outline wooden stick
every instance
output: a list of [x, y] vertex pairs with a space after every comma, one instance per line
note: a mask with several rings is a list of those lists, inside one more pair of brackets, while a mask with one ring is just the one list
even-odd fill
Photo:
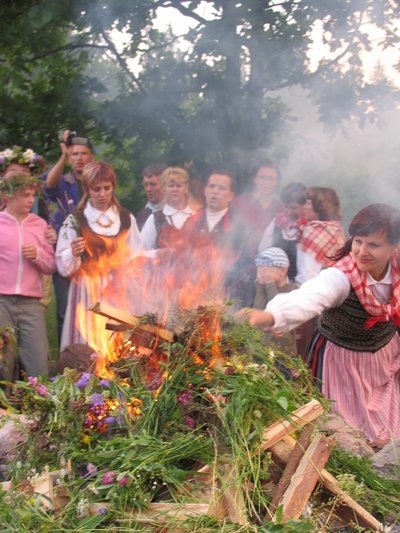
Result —
[[[326, 469], [322, 469], [320, 473], [320, 482], [322, 486], [338, 498], [338, 504], [350, 509], [354, 514], [354, 521], [360, 525], [372, 531], [382, 531], [383, 525], [368, 512], [341, 489], [336, 479]], [[282, 462], [287, 462], [297, 441], [288, 435], [282, 440], [274, 444], [271, 448], [272, 453]]]
[[286, 436], [311, 422], [323, 414], [323, 408], [321, 404], [318, 400], [314, 399], [301, 407], [289, 415], [288, 419], [282, 419], [273, 424], [266, 429], [263, 434], [263, 449], [265, 450], [269, 448], [277, 442]]
[[327, 462], [329, 458], [334, 441], [324, 436], [316, 436], [313, 440], [302, 457], [286, 491], [283, 496], [281, 501], [282, 507], [282, 522], [286, 522], [290, 520], [299, 518], [310, 497], [313, 490], [320, 479], [321, 471]]
[[135, 516], [135, 522], [143, 523], [155, 521], [161, 523], [165, 522], [172, 517], [184, 519], [193, 516], [198, 516], [208, 514], [209, 508], [209, 504], [200, 503], [198, 504], [185, 503], [187, 504], [171, 503], [163, 503], [150, 503], [147, 507], [140, 511]]
[[171, 331], [163, 328], [159, 326], [142, 323], [140, 318], [102, 302], [97, 302], [90, 307], [90, 310], [105, 317], [127, 325], [133, 327], [137, 327], [153, 334], [171, 343], [175, 334]]
[[290, 455], [273, 496], [270, 507], [270, 513], [267, 513], [266, 519], [275, 512], [277, 507], [285, 492], [289, 486], [292, 478], [306, 450], [310, 443], [312, 434], [314, 428], [312, 424], [307, 424], [299, 436], [294, 449]]
[[246, 505], [241, 486], [239, 482], [237, 469], [235, 465], [228, 465], [224, 465], [225, 471], [221, 478], [221, 482], [223, 493], [223, 503], [227, 513], [227, 515], [232, 522], [248, 526], [249, 522], [246, 510]]

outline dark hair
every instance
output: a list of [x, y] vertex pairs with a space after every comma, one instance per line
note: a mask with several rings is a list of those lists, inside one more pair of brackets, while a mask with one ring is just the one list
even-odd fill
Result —
[[334, 189], [326, 187], [310, 187], [307, 191], [306, 195], [307, 199], [311, 200], [312, 206], [317, 215], [319, 220], [324, 221], [336, 220], [338, 221], [342, 220], [342, 216], [339, 197]]
[[303, 205], [305, 204], [307, 197], [307, 187], [303, 183], [299, 182], [291, 182], [284, 187], [281, 192], [280, 197], [281, 201], [286, 204], [294, 202]]
[[353, 218], [349, 226], [348, 232], [350, 236], [344, 247], [339, 250], [333, 259], [338, 260], [348, 254], [351, 250], [353, 238], [356, 236], [368, 236], [376, 232], [385, 232], [388, 240], [393, 246], [400, 242], [400, 210], [387, 204], [379, 203], [372, 204], [360, 210]]
[[142, 176], [143, 178], [147, 177], [156, 176], [160, 176], [164, 171], [167, 168], [166, 165], [160, 163], [156, 163], [156, 164], [149, 165], [144, 168], [142, 172]]
[[228, 170], [223, 168], [216, 168], [218, 169], [213, 169], [209, 172], [207, 177], [206, 184], [208, 183], [209, 179], [212, 174], [223, 175], [227, 175], [230, 179], [230, 186], [232, 191], [235, 191], [236, 186], [235, 181], [235, 179], [231, 171]]
[[274, 169], [276, 171], [278, 182], [281, 178], [281, 176], [280, 171], [277, 164], [271, 159], [263, 159], [259, 161], [257, 165], [254, 169], [253, 176], [255, 176], [260, 168], [265, 167]]

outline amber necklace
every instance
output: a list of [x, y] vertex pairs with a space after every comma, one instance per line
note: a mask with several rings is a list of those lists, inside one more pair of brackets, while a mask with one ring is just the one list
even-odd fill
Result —
[[[96, 222], [100, 227], [104, 228], [108, 228], [112, 226], [113, 222], [107, 215], [103, 214], [102, 213], [96, 221]], [[105, 220], [108, 222], [102, 222], [102, 216], [104, 221]]]

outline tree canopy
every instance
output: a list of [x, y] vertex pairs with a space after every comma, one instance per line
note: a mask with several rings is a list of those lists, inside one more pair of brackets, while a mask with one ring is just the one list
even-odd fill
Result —
[[[242, 1], [156, 0], [16, 0], [1, 4], [0, 31], [2, 38], [0, 57], [0, 139], [3, 145], [18, 144], [32, 147], [51, 158], [56, 156], [58, 132], [67, 127], [90, 136], [106, 155], [125, 176], [126, 194], [131, 194], [132, 178], [147, 164], [162, 160], [170, 164], [185, 164], [200, 175], [211, 167], [229, 166], [244, 179], [258, 156], [268, 156], [283, 160], [289, 148], [291, 114], [278, 93], [281, 89], [298, 86], [309, 91], [319, 111], [320, 119], [329, 125], [339, 125], [344, 120], [354, 116], [362, 123], [392, 103], [398, 94], [381, 72], [370, 81], [366, 79], [361, 55], [372, 47], [371, 25], [381, 30], [381, 48], [397, 45], [399, 37], [394, 30], [400, 7], [395, 0], [246, 0]], [[159, 30], [158, 16], [166, 7], [186, 22], [180, 35], [174, 34], [171, 28]], [[317, 27], [327, 52], [317, 64], [311, 63], [310, 52]]]

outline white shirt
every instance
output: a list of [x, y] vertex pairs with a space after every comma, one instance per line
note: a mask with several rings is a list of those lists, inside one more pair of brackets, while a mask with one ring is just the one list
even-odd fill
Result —
[[[320, 315], [324, 310], [341, 305], [349, 295], [351, 287], [350, 281], [342, 271], [334, 267], [330, 267], [321, 271], [319, 275], [304, 283], [300, 288], [287, 293], [280, 293], [269, 302], [266, 308], [274, 316], [274, 330], [281, 332], [289, 331], [295, 328], [314, 317]], [[375, 296], [382, 303], [387, 303], [392, 293], [392, 280], [390, 264], [388, 270], [383, 280], [377, 281], [368, 274], [367, 282]]]
[[228, 211], [228, 207], [224, 209], [216, 212], [210, 211], [206, 208], [206, 216], [208, 231], [212, 232], [215, 227], [221, 220]]
[[[73, 256], [72, 251], [71, 244], [77, 237], [77, 224], [74, 215], [69, 215], [61, 227], [59, 233], [56, 249], [56, 262], [58, 272], [63, 276], [70, 276], [80, 268], [81, 264], [81, 258]], [[121, 222], [118, 210], [113, 205], [105, 213], [96, 209], [88, 202], [83, 211], [85, 217], [91, 230], [100, 235], [107, 236], [114, 236], [118, 234], [121, 226]], [[132, 251], [137, 254], [142, 253], [142, 243], [139, 231], [134, 216], [130, 214], [131, 224], [129, 229], [128, 242]], [[107, 226], [110, 221], [110, 226], [104, 227], [105, 223]]]
[[[165, 204], [162, 211], [166, 218], [168, 224], [180, 230], [186, 221], [195, 211], [190, 206], [186, 206], [183, 210], [178, 210], [167, 204]], [[146, 221], [142, 229], [141, 234], [143, 245], [145, 250], [150, 250], [155, 248], [157, 240], [157, 232], [154, 215], [152, 213]]]

